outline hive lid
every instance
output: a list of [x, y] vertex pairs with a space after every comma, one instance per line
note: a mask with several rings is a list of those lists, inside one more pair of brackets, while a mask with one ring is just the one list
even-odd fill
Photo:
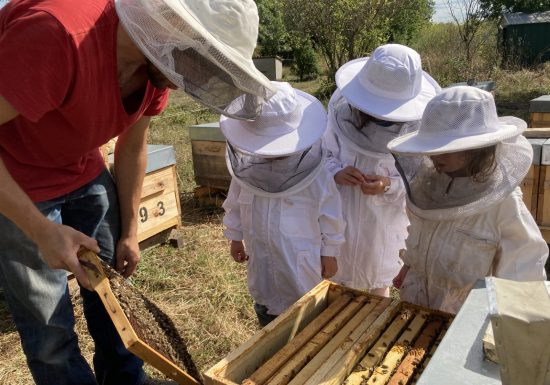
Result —
[[543, 95], [541, 96], [536, 98], [530, 101], [529, 110], [529, 112], [533, 113], [534, 112], [550, 112], [550, 95]]
[[189, 136], [192, 141], [196, 140], [207, 141], [225, 141], [225, 138], [221, 131], [219, 126], [219, 122], [211, 122], [211, 123], [189, 126]]

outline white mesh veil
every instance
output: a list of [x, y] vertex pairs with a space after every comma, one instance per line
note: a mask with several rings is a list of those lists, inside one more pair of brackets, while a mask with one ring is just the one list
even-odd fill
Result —
[[429, 157], [424, 155], [410, 156], [395, 155], [398, 168], [406, 183], [408, 196], [408, 206], [411, 211], [418, 216], [432, 220], [451, 220], [471, 215], [483, 211], [504, 200], [523, 180], [529, 169], [532, 159], [532, 148], [527, 140], [521, 135], [496, 144], [495, 160], [496, 166], [493, 171], [485, 180], [477, 180], [471, 177], [462, 177], [452, 178], [436, 169]]
[[[252, 120], [260, 113], [263, 102], [271, 97], [275, 91], [267, 79], [255, 68], [251, 59], [257, 36], [257, 11], [254, 2], [250, 0], [215, 0], [194, 2], [190, 0], [115, 0], [118, 16], [129, 35], [156, 68], [162, 72], [171, 82], [204, 104], [225, 115], [238, 119]], [[226, 107], [242, 94], [244, 103], [227, 112]]]
[[268, 158], [248, 153], [240, 150], [228, 142], [226, 156], [228, 168], [233, 177], [240, 183], [253, 190], [269, 196], [275, 196], [290, 192], [294, 193], [308, 186], [315, 178], [322, 166], [323, 150], [320, 138], [313, 146], [303, 151], [283, 157]]
[[342, 135], [347, 141], [351, 145], [359, 150], [363, 149], [368, 151], [380, 153], [388, 153], [387, 143], [398, 136], [418, 130], [419, 121], [405, 122], [385, 122], [374, 119], [370, 120], [356, 108], [351, 106], [341, 94], [336, 93], [331, 101], [333, 114], [332, 119], [333, 127], [336, 127], [338, 135]]

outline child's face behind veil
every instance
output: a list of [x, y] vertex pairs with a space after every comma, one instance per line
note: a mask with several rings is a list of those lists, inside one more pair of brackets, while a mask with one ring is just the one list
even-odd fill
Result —
[[471, 175], [467, 166], [469, 160], [468, 151], [460, 151], [460, 152], [448, 153], [437, 155], [430, 156], [430, 158], [438, 172], [446, 174], [451, 177], [465, 177]]

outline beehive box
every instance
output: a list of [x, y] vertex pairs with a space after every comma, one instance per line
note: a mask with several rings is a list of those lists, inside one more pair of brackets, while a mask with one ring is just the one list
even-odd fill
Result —
[[541, 164], [539, 174], [539, 181], [538, 196], [536, 220], [543, 236], [547, 242], [550, 242], [550, 166], [550, 139], [546, 139], [542, 146]]
[[218, 122], [189, 126], [189, 134], [191, 142], [194, 175], [197, 185], [225, 190], [228, 190], [231, 178], [226, 166], [225, 155], [226, 143], [225, 138], [221, 132]]
[[216, 385], [305, 384], [309, 385], [328, 384], [359, 384], [366, 380], [370, 384], [401, 384], [412, 383], [421, 372], [424, 364], [447, 330], [452, 318], [449, 314], [426, 309], [394, 299], [384, 298], [349, 289], [327, 281], [323, 281], [300, 299], [279, 317], [226, 357], [203, 374], [206, 385]]
[[530, 101], [530, 105], [529, 109], [530, 115], [530, 127], [536, 128], [543, 127], [550, 127], [550, 95], [544, 95]]
[[[138, 243], [164, 231], [181, 225], [181, 210], [177, 185], [175, 152], [173, 146], [163, 145], [147, 145], [147, 159], [146, 174], [144, 178], [139, 207], [138, 210], [138, 227], [137, 231]], [[109, 160], [111, 167], [114, 165], [114, 158], [111, 153]]]
[[543, 144], [547, 141], [544, 139], [530, 138], [528, 139], [532, 146], [533, 150], [533, 161], [527, 175], [522, 182], [521, 187], [523, 194], [523, 199], [525, 204], [535, 220], [537, 217], [537, 212], [539, 193], [539, 187], [542, 151]]

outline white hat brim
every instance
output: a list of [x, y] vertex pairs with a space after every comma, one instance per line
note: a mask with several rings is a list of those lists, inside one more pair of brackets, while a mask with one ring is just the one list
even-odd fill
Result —
[[419, 131], [407, 134], [394, 139], [388, 143], [387, 147], [391, 152], [402, 155], [436, 155], [486, 147], [496, 144], [500, 142], [520, 135], [525, 129], [527, 125], [523, 120], [513, 117], [499, 117], [500, 124], [498, 130], [493, 132], [463, 137], [454, 137], [447, 135], [424, 135]]
[[310, 147], [318, 140], [322, 137], [326, 128], [327, 120], [326, 113], [322, 103], [312, 96], [299, 90], [295, 90], [297, 99], [303, 110], [301, 118], [296, 129], [286, 134], [278, 136], [269, 136], [259, 135], [254, 126], [254, 122], [243, 121], [229, 118], [225, 116], [221, 116], [220, 121], [220, 129], [228, 141], [234, 146], [241, 150], [258, 155], [268, 157], [274, 157], [290, 155], [304, 150]]
[[335, 76], [336, 84], [344, 97], [352, 106], [368, 114], [380, 119], [399, 122], [413, 121], [421, 119], [422, 115], [427, 104], [440, 90], [438, 83], [428, 74], [423, 71], [423, 74], [420, 92], [413, 98], [405, 100], [397, 100], [379, 96], [372, 93], [360, 84], [358, 77], [361, 70], [366, 63], [369, 57], [353, 60], [343, 65], [337, 72]]

